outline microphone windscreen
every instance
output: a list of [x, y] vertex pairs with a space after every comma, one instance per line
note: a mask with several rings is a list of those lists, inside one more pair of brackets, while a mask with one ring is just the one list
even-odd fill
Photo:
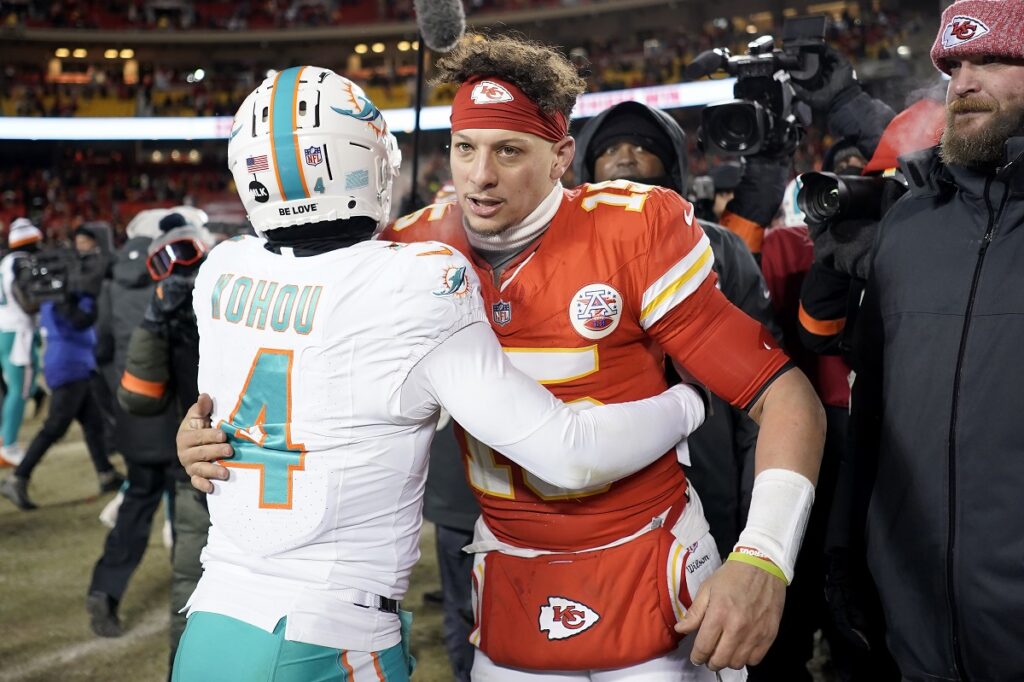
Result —
[[466, 26], [464, 9], [461, 0], [414, 0], [414, 6], [417, 18], [417, 22], [424, 44], [435, 52], [447, 52], [453, 49], [465, 31]]

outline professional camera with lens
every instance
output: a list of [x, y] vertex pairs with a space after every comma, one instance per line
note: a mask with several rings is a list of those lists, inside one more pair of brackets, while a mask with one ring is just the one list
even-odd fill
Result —
[[15, 285], [33, 307], [37, 308], [42, 303], [48, 301], [58, 302], [66, 299], [71, 288], [70, 284], [74, 278], [78, 267], [77, 260], [72, 252], [66, 249], [48, 249], [18, 259], [15, 272]]
[[907, 189], [906, 180], [899, 173], [889, 176], [853, 176], [828, 173], [811, 172], [800, 175], [798, 180], [800, 187], [797, 197], [797, 204], [809, 222], [833, 225], [855, 221], [879, 221], [887, 210]]
[[727, 154], [750, 155], [762, 152], [773, 153], [795, 146], [811, 119], [810, 107], [797, 100], [790, 78], [813, 87], [814, 82], [821, 77], [821, 56], [825, 50], [825, 36], [826, 17], [822, 15], [787, 19], [783, 27], [783, 49], [776, 50], [773, 36], [766, 35], [748, 44], [748, 54], [733, 57], [725, 47], [702, 53], [687, 68], [684, 78], [690, 80], [723, 70], [737, 78], [733, 100], [709, 105], [702, 112], [701, 136], [705, 146]]

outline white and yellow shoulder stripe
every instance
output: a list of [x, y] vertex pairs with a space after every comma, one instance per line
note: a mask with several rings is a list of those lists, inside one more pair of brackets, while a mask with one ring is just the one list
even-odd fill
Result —
[[711, 272], [714, 260], [710, 243], [706, 235], [702, 235], [700, 240], [685, 257], [676, 263], [663, 275], [646, 289], [642, 298], [640, 318], [641, 327], [646, 330], [650, 328], [676, 306], [687, 298], [701, 285]]

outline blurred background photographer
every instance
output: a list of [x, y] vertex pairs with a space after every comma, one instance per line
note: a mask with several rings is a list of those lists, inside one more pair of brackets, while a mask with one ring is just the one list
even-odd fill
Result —
[[[82, 427], [88, 451], [97, 475], [100, 493], [117, 491], [125, 479], [110, 463], [105, 439], [103, 418], [92, 392], [91, 379], [96, 370], [95, 352], [96, 338], [94, 327], [97, 311], [96, 300], [108, 265], [99, 241], [107, 236], [94, 228], [82, 226], [75, 230], [74, 254], [71, 258], [64, 294], [57, 300], [43, 300], [39, 307], [41, 325], [46, 344], [44, 358], [44, 376], [51, 393], [49, 412], [42, 427], [30, 444], [21, 463], [15, 469], [13, 475], [0, 483], [0, 493], [23, 511], [37, 508], [28, 495], [28, 484], [33, 471], [52, 444], [63, 437], [73, 420], [77, 420]], [[14, 286], [21, 287], [21, 282], [16, 280]]]
[[2, 442], [0, 449], [0, 466], [18, 466], [24, 457], [24, 450], [17, 441], [27, 400], [34, 393], [39, 367], [39, 338], [36, 314], [38, 307], [25, 299], [14, 284], [18, 271], [26, 264], [25, 257], [38, 251], [43, 239], [41, 231], [26, 218], [18, 218], [12, 222], [8, 232], [8, 252], [0, 262], [0, 327], [0, 364], [6, 389], [0, 418]]

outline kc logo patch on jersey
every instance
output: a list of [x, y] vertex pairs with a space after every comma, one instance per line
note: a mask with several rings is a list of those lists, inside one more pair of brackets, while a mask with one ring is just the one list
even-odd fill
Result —
[[622, 297], [611, 285], [598, 283], [585, 286], [574, 295], [569, 307], [570, 322], [577, 333], [585, 338], [593, 340], [605, 337], [612, 333], [620, 322]]
[[542, 632], [547, 632], [548, 640], [562, 640], [580, 634], [593, 626], [599, 621], [601, 616], [585, 604], [561, 597], [548, 597], [548, 604], [540, 607], [539, 627]]
[[942, 44], [944, 48], [951, 48], [981, 37], [989, 33], [991, 29], [983, 22], [970, 16], [954, 16], [944, 29], [942, 36]]
[[471, 99], [476, 104], [492, 104], [513, 101], [513, 97], [509, 91], [501, 85], [488, 80], [484, 80], [476, 84], [471, 93]]

